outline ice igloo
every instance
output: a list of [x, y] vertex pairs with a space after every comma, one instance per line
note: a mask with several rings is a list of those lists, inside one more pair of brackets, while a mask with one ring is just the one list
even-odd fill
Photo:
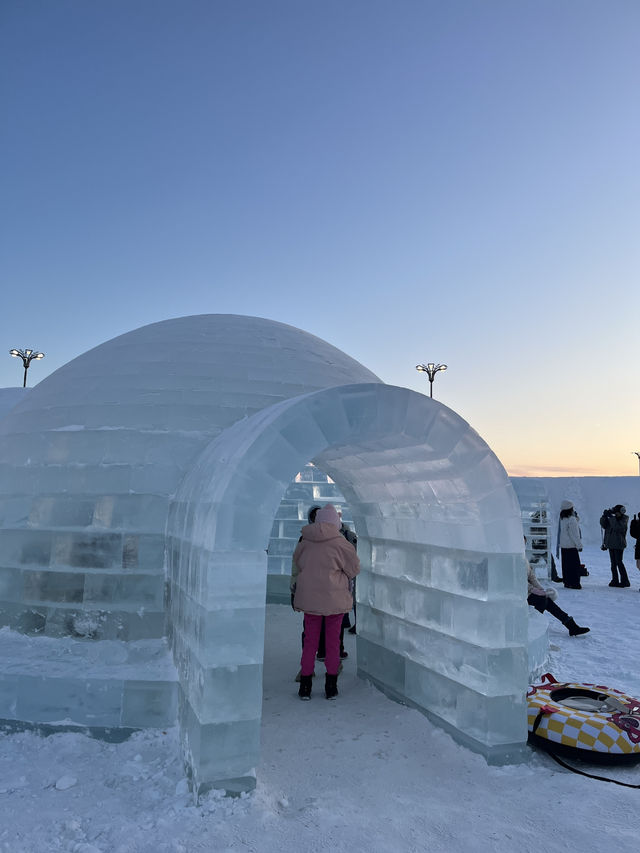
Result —
[[267, 556], [265, 550], [278, 504], [292, 476], [311, 460], [335, 480], [352, 509], [363, 570], [358, 583], [358, 673], [395, 699], [413, 705], [491, 762], [508, 762], [520, 754], [526, 741], [527, 625], [522, 529], [518, 504], [504, 469], [481, 437], [453, 411], [424, 395], [386, 384], [350, 357], [310, 334], [273, 321], [232, 315], [202, 315], [155, 323], [106, 342], [57, 370], [0, 420], [0, 643], [0, 720], [45, 730], [80, 726], [102, 736], [119, 737], [138, 727], [167, 726], [179, 721], [186, 765], [196, 793], [214, 786], [232, 792], [252, 789], [259, 755]]

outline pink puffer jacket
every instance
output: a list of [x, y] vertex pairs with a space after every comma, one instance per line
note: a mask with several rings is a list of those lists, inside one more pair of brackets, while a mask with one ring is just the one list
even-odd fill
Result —
[[348, 582], [360, 572], [360, 564], [354, 546], [346, 540], [335, 525], [328, 523], [316, 523], [303, 527], [302, 532], [302, 541], [298, 543], [293, 556], [296, 589], [294, 599], [294, 608], [299, 611], [319, 615], [331, 615], [348, 612], [354, 605]]

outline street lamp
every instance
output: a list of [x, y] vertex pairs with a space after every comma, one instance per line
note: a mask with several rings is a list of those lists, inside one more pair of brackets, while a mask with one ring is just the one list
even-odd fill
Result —
[[24, 366], [24, 374], [23, 387], [26, 387], [27, 379], [27, 372], [32, 360], [39, 360], [44, 358], [44, 353], [36, 352], [31, 349], [20, 350], [16, 349], [12, 349], [9, 351], [11, 356], [21, 358]]
[[639, 469], [639, 477], [640, 475], [640, 452], [638, 451], [632, 451], [632, 453], [636, 455], [638, 457]]
[[416, 366], [416, 370], [427, 373], [430, 385], [430, 397], [433, 397], [432, 391], [433, 383], [435, 376], [438, 371], [443, 371], [447, 369], [447, 364], [440, 364], [428, 363], [427, 365], [421, 364]]

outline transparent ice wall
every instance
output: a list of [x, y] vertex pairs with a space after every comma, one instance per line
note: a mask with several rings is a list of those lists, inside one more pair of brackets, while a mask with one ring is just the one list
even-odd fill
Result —
[[528, 560], [539, 579], [552, 578], [553, 552], [552, 544], [555, 538], [551, 516], [549, 498], [544, 484], [539, 478], [509, 478], [519, 502], [523, 524], [523, 532], [527, 539], [525, 552]]
[[[31, 691], [38, 654], [28, 672], [16, 662], [0, 649], [0, 719], [44, 723], [79, 719], [77, 680], [72, 662], [82, 656], [82, 644], [93, 644], [98, 659], [111, 657], [113, 643], [122, 645], [122, 663], [130, 659], [128, 644], [148, 643], [138, 648], [138, 680], [144, 680], [140, 648], [146, 648], [149, 672], [158, 653], [170, 658], [166, 643], [167, 626], [166, 526], [170, 498], [205, 446], [231, 425], [279, 401], [320, 388], [352, 382], [377, 382], [372, 372], [327, 343], [294, 327], [271, 321], [232, 315], [201, 315], [153, 324], [115, 338], [75, 359], [21, 395], [22, 389], [7, 389], [0, 396], [0, 496], [0, 624], [32, 639], [41, 651], [41, 675], [47, 677], [47, 690]], [[100, 725], [117, 727], [134, 718], [128, 710], [136, 702], [113, 667], [104, 670], [94, 687], [109, 694]], [[66, 673], [57, 662], [53, 677], [47, 670], [49, 660], [57, 660], [55, 652], [43, 654], [49, 640], [72, 644]], [[148, 702], [149, 714], [136, 713], [135, 720], [154, 724], [153, 700]], [[175, 680], [165, 680], [157, 693], [175, 694]], [[55, 706], [46, 700], [45, 692], [56, 695]]]
[[547, 618], [532, 607], [528, 607], [528, 664], [529, 674], [528, 678], [529, 684], [536, 683], [540, 675], [549, 670], [549, 634], [548, 630], [549, 624]]
[[[62, 721], [107, 727], [159, 724], [158, 707], [178, 702], [185, 758], [197, 791], [213, 786], [238, 791], [253, 787], [259, 747], [267, 545], [278, 505], [292, 477], [311, 459], [332, 476], [352, 509], [363, 566], [359, 590], [359, 671], [390, 695], [415, 705], [493, 761], [511, 757], [527, 739], [524, 696], [527, 680], [525, 584], [519, 512], [513, 491], [499, 462], [475, 432], [454, 413], [423, 395], [384, 385], [361, 365], [321, 340], [281, 323], [229, 315], [207, 315], [155, 323], [103, 344], [46, 378], [0, 420], [0, 624], [14, 630], [0, 632], [0, 719], [56, 725]], [[169, 631], [175, 669], [163, 642]], [[87, 684], [85, 702], [74, 672]]]
[[482, 439], [456, 413], [422, 395], [379, 383], [327, 389], [279, 403], [230, 428], [205, 450], [182, 483], [169, 517], [172, 640], [181, 680], [180, 716], [185, 750], [197, 791], [212, 786], [241, 791], [253, 786], [259, 747], [266, 557], [265, 546], [282, 493], [295, 472], [310, 458], [333, 478], [350, 505], [358, 535], [363, 570], [358, 583], [358, 672], [395, 698], [418, 707], [490, 761], [506, 761], [521, 754], [526, 738], [527, 633], [526, 582], [519, 506], [504, 469]]

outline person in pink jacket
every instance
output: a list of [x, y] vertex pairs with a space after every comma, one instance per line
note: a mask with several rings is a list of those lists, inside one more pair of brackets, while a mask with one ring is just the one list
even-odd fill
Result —
[[317, 511], [315, 522], [302, 528], [302, 538], [294, 551], [292, 569], [295, 579], [294, 609], [304, 612], [304, 644], [302, 653], [299, 695], [301, 699], [311, 699], [312, 678], [322, 622], [325, 616], [326, 656], [325, 697], [332, 700], [338, 695], [337, 678], [340, 661], [339, 638], [343, 615], [352, 609], [353, 601], [349, 583], [360, 571], [360, 564], [355, 548], [340, 532], [341, 521], [336, 508], [331, 504], [327, 504]]

